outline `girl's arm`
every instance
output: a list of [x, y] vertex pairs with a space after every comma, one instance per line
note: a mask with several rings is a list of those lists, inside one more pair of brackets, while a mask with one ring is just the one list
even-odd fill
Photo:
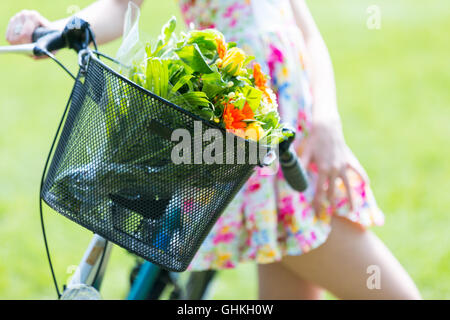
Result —
[[312, 129], [306, 143], [302, 156], [305, 165], [312, 161], [318, 166], [318, 179], [313, 204], [316, 214], [322, 212], [325, 197], [333, 207], [334, 199], [337, 178], [341, 178], [347, 192], [350, 210], [354, 209], [354, 202], [352, 197], [351, 188], [348, 176], [348, 169], [355, 171], [363, 180], [368, 181], [366, 173], [345, 142], [337, 106], [336, 91], [333, 68], [327, 47], [304, 0], [290, 0], [296, 22], [303, 34], [306, 46], [308, 62], [308, 67], [311, 73], [311, 77], [313, 93]]
[[[98, 0], [76, 14], [79, 17], [89, 22], [96, 36], [96, 40], [100, 44], [114, 40], [122, 35], [124, 17], [128, 6], [128, 2], [133, 1], [136, 5], [141, 6], [143, 0], [102, 0]], [[6, 39], [12, 44], [29, 43], [33, 32], [36, 28], [41, 26], [57, 30], [62, 30], [66, 24], [70, 17], [56, 21], [50, 22], [35, 11], [23, 10], [12, 17], [9, 23], [6, 35]]]
[[298, 26], [301, 30], [303, 34], [308, 53], [312, 80], [312, 84], [314, 95], [313, 122], [331, 122], [340, 127], [340, 120], [337, 108], [335, 83], [332, 62], [326, 45], [304, 0], [291, 0], [291, 4], [293, 9], [295, 19]]

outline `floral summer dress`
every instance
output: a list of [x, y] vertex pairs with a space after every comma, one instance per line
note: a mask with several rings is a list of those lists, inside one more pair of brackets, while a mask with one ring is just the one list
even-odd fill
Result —
[[[291, 189], [283, 177], [281, 171], [271, 168], [258, 168], [234, 199], [212, 229], [189, 267], [190, 270], [218, 269], [233, 268], [240, 262], [251, 261], [259, 263], [269, 263], [278, 261], [285, 255], [300, 255], [317, 247], [325, 242], [331, 229], [330, 223], [332, 214], [343, 216], [365, 227], [383, 224], [384, 216], [378, 208], [370, 188], [354, 173], [349, 171], [353, 195], [355, 202], [355, 209], [350, 211], [343, 183], [339, 182], [336, 189], [337, 193], [334, 213], [329, 207], [321, 212], [318, 219], [311, 205], [317, 178], [316, 170], [313, 163], [308, 169], [310, 187], [302, 194]], [[248, 53], [256, 57], [263, 69], [271, 78], [271, 85], [277, 96], [282, 120], [297, 129], [296, 150], [301, 153], [302, 140], [308, 139], [313, 101], [306, 62], [303, 38], [300, 29], [296, 26], [290, 5], [289, 0], [178, 0], [184, 18], [188, 25], [194, 24], [195, 28], [216, 28], [225, 34], [226, 40], [235, 42]]]

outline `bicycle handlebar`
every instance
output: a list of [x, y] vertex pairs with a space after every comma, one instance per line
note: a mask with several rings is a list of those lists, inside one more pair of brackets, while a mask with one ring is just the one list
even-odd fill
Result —
[[34, 56], [40, 56], [45, 54], [45, 51], [50, 52], [58, 50], [67, 47], [67, 43], [64, 38], [62, 32], [41, 27], [39, 27], [32, 33], [32, 40], [35, 44], [33, 51]]
[[39, 27], [35, 29], [32, 35], [32, 42], [36, 42], [40, 39], [49, 34], [56, 33], [60, 33], [59, 31], [50, 29], [43, 27]]
[[32, 40], [35, 45], [33, 49], [33, 54], [37, 56], [43, 55], [47, 52], [55, 51], [60, 49], [67, 48], [73, 49], [77, 52], [88, 47], [89, 44], [95, 39], [90, 29], [89, 23], [77, 17], [73, 17], [66, 25], [63, 31], [52, 30], [44, 27], [39, 27], [32, 33]]
[[37, 56], [41, 56], [49, 52], [50, 52], [65, 48], [69, 48], [78, 52], [83, 49], [87, 48], [90, 43], [94, 41], [94, 36], [87, 22], [77, 17], [73, 17], [66, 25], [63, 31], [52, 30], [47, 28], [39, 27], [32, 33], [32, 43], [7, 46], [0, 46], [0, 54], [5, 53], [20, 53], [31, 54]]

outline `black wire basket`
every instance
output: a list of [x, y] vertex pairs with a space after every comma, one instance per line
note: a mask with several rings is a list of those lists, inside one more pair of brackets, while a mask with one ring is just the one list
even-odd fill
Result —
[[[255, 166], [259, 164], [248, 160], [252, 149], [266, 153], [270, 150], [262, 148], [255, 143], [238, 137], [155, 95], [130, 81], [106, 65], [96, 57], [89, 56], [87, 66], [80, 70], [69, 101], [70, 105], [42, 187], [41, 198], [52, 208], [73, 221], [147, 260], [172, 271], [185, 271], [206, 236], [220, 215], [252, 173]], [[191, 161], [179, 164], [174, 163], [171, 158], [174, 147], [180, 142], [171, 140], [173, 131], [182, 128], [190, 133], [192, 150], [203, 150], [211, 143], [198, 138], [199, 131], [203, 136], [209, 128], [217, 128], [225, 141], [234, 139], [233, 147], [223, 146], [223, 163], [195, 164], [195, 151], [191, 155]], [[242, 163], [242, 154], [246, 160]]]

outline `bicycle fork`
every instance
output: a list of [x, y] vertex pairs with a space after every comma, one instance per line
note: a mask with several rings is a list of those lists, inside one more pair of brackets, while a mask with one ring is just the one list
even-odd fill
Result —
[[69, 288], [81, 284], [92, 286], [99, 291], [102, 281], [110, 255], [112, 247], [112, 244], [102, 237], [96, 234], [95, 233], [84, 255], [73, 276], [67, 286]]

